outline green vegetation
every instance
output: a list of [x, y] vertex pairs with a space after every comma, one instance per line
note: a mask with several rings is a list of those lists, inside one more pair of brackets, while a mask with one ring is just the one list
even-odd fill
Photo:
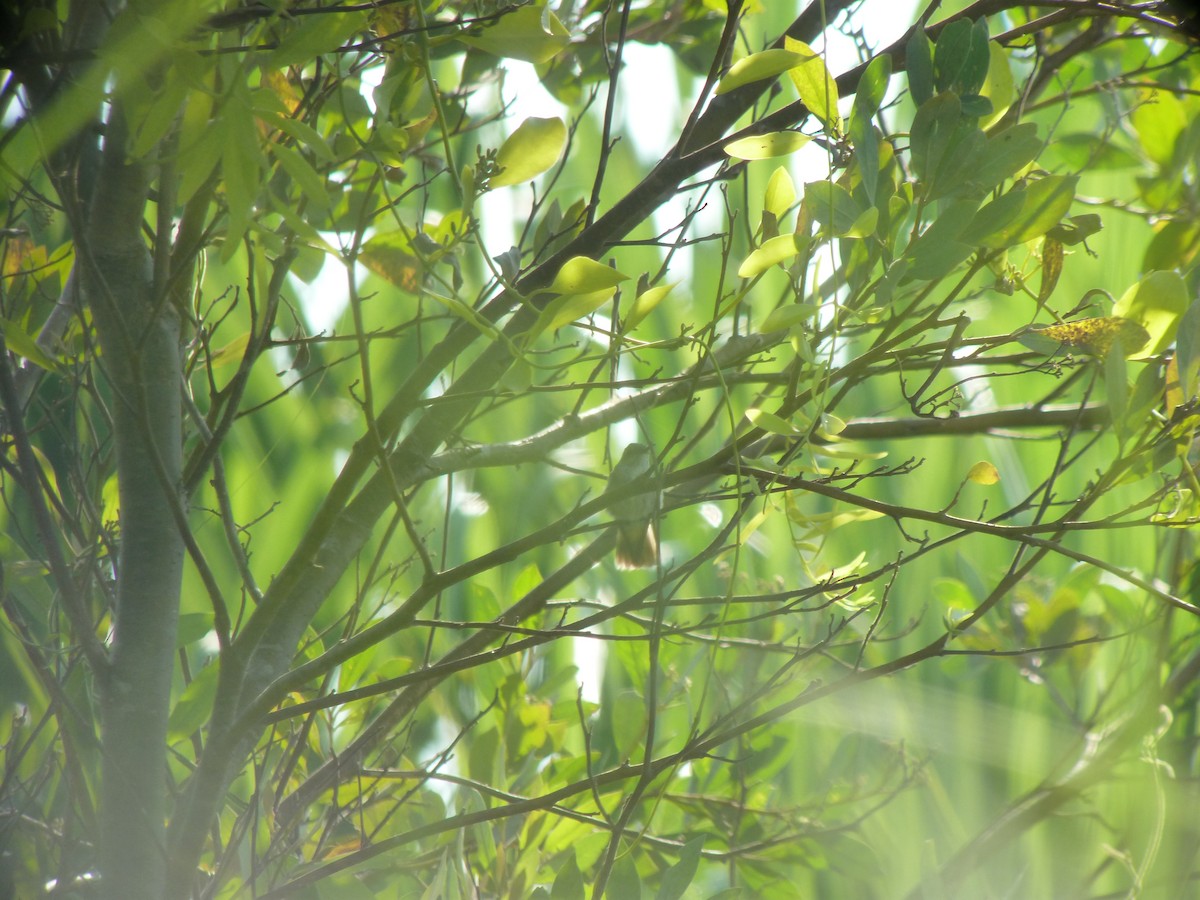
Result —
[[0, 897], [255, 898], [1182, 897], [1199, 889], [1198, 632], [1196, 431], [1200, 424], [1200, 56], [1167, 3], [924, 3], [889, 46], [861, 28], [896, 4], [867, 2], [381, 0], [369, 4], [13, 1], [0, 8], [0, 393], [3, 441], [0, 630]]

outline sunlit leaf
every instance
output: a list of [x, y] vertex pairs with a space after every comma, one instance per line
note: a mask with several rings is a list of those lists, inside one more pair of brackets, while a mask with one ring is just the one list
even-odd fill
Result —
[[564, 50], [570, 44], [570, 35], [556, 15], [542, 5], [520, 6], [511, 11], [506, 11], [494, 24], [471, 36], [459, 36], [459, 40], [466, 44], [496, 56], [523, 60], [538, 64], [548, 62]]
[[251, 337], [250, 332], [245, 332], [213, 353], [210, 361], [214, 368], [239, 363], [244, 356]]
[[505, 141], [497, 153], [496, 162], [501, 171], [490, 179], [489, 183], [492, 189], [527, 182], [551, 168], [560, 158], [567, 139], [566, 127], [561, 119], [532, 117], [526, 119]]
[[763, 208], [773, 214], [779, 221], [795, 203], [797, 195], [793, 181], [786, 167], [782, 165], [776, 168], [768, 182], [764, 195]]
[[1047, 236], [1043, 243], [1042, 254], [1042, 267], [1041, 282], [1038, 294], [1038, 301], [1043, 304], [1052, 294], [1061, 274], [1064, 255], [1064, 249], [1062, 243]]
[[774, 132], [735, 140], [725, 145], [724, 152], [731, 157], [747, 160], [756, 160], [788, 155], [796, 151], [810, 141], [811, 137], [795, 132]]
[[561, 294], [585, 294], [615, 287], [623, 281], [628, 280], [628, 276], [611, 267], [586, 257], [573, 257], [562, 266], [547, 290]]
[[7, 319], [0, 317], [0, 329], [10, 350], [20, 356], [28, 360], [46, 371], [55, 371], [59, 368], [57, 363], [38, 346], [35, 339], [16, 323]]
[[979, 461], [972, 466], [967, 474], [967, 479], [976, 484], [987, 486], [997, 484], [1000, 480], [1000, 473], [996, 466], [990, 462], [986, 461]]
[[1033, 182], [1022, 193], [1024, 201], [1020, 212], [1013, 221], [985, 241], [986, 246], [998, 249], [1024, 243], [1042, 236], [1064, 216], [1069, 209], [1074, 198], [1075, 186], [1078, 180], [1077, 176], [1062, 176], [1050, 175]]
[[636, 297], [633, 305], [625, 318], [625, 328], [633, 329], [663, 300], [669, 295], [679, 282], [672, 283], [649, 288]]
[[805, 62], [809, 57], [802, 53], [784, 49], [772, 48], [752, 54], [734, 63], [718, 84], [714, 93], [720, 95], [747, 84], [775, 77]]
[[739, 267], [737, 274], [742, 278], [752, 278], [774, 265], [785, 261], [796, 255], [798, 251], [797, 242], [794, 234], [786, 234], [772, 238], [750, 253]]
[[745, 412], [746, 418], [756, 427], [772, 433], [787, 436], [795, 436], [803, 434], [802, 431], [777, 415], [758, 408], [748, 408]]
[[1116, 341], [1120, 340], [1126, 354], [1137, 353], [1150, 341], [1150, 335], [1138, 322], [1119, 316], [1084, 318], [1076, 321], [1031, 329], [1034, 334], [1062, 345], [1098, 356], [1105, 356]]
[[[1182, 277], [1173, 271], [1156, 271], [1149, 274], [1127, 290], [1113, 307], [1113, 315], [1132, 320], [1144, 328], [1147, 333], [1147, 341], [1136, 349], [1141, 350], [1140, 358], [1151, 357], [1163, 352], [1173, 340], [1180, 321], [1189, 307], [1188, 289]], [[1126, 354], [1134, 353], [1133, 345], [1126, 343]]]
[[790, 69], [788, 74], [805, 106], [832, 131], [839, 132], [838, 89], [835, 80], [820, 54], [807, 44], [788, 36], [785, 40], [785, 48], [802, 57], [802, 62]]

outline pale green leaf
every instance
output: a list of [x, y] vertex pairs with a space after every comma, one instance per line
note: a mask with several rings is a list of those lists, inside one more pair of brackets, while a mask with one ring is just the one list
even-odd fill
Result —
[[802, 103], [832, 131], [840, 131], [838, 111], [838, 90], [835, 79], [820, 55], [806, 43], [787, 37], [785, 41], [785, 48], [801, 56], [804, 61], [789, 70], [789, 76], [796, 88]]
[[578, 256], [570, 259], [564, 264], [547, 290], [558, 294], [584, 294], [615, 287], [629, 278], [617, 270], [586, 257]]
[[739, 139], [726, 144], [724, 148], [725, 153], [734, 158], [753, 160], [770, 158], [788, 155], [796, 151], [810, 141], [811, 137], [795, 132], [773, 132]]
[[59, 365], [38, 346], [35, 339], [23, 328], [17, 323], [8, 319], [0, 317], [0, 329], [10, 350], [20, 356], [28, 360], [44, 370], [52, 372], [58, 370]]
[[742, 278], [752, 278], [774, 265], [785, 261], [796, 255], [798, 251], [796, 237], [792, 234], [786, 234], [772, 238], [750, 253], [740, 266], [737, 275]]
[[558, 161], [566, 144], [567, 136], [566, 126], [561, 119], [532, 117], [526, 119], [505, 141], [497, 153], [496, 162], [502, 171], [490, 179], [490, 187], [496, 188], [518, 184], [528, 181], [548, 170]]
[[803, 434], [802, 431], [777, 415], [758, 408], [748, 408], [745, 412], [746, 418], [756, 427], [772, 433], [784, 436], [797, 436]]
[[793, 181], [786, 167], [781, 165], [772, 174], [768, 182], [764, 195], [763, 208], [774, 215], [776, 220], [780, 220], [795, 203], [797, 195]]
[[624, 324], [627, 331], [634, 328], [663, 300], [667, 297], [679, 282], [672, 283], [649, 288], [637, 296], [629, 312], [626, 316]]
[[1149, 343], [1133, 358], [1144, 359], [1161, 354], [1172, 342], [1181, 320], [1189, 307], [1187, 286], [1182, 277], [1173, 271], [1156, 271], [1150, 273], [1126, 291], [1113, 307], [1112, 316], [1131, 320], [1141, 325], [1149, 334]]
[[805, 54], [782, 49], [774, 48], [752, 54], [734, 63], [715, 88], [715, 94], [720, 95], [747, 84], [775, 77], [805, 62], [808, 58]]
[[537, 64], [549, 62], [570, 44], [570, 35], [557, 16], [542, 5], [531, 5], [517, 8], [513, 11], [504, 13], [497, 22], [476, 35], [457, 38], [463, 43], [496, 56], [523, 60]]
[[1006, 51], [998, 43], [989, 43], [989, 66], [986, 78], [979, 94], [989, 99], [993, 107], [993, 113], [980, 119], [979, 125], [985, 131], [1003, 118], [1016, 96], [1014, 82]]

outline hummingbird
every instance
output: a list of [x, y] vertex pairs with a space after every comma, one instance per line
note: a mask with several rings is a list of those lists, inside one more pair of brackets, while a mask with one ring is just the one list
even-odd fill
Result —
[[[619, 569], [632, 569], [654, 566], [658, 558], [658, 545], [654, 521], [658, 505], [658, 496], [655, 490], [649, 489], [645, 492], [617, 502], [610, 507], [617, 529], [616, 564]], [[647, 446], [639, 443], [632, 443], [626, 446], [606, 485], [605, 493], [616, 492], [651, 472], [654, 464], [653, 454]]]

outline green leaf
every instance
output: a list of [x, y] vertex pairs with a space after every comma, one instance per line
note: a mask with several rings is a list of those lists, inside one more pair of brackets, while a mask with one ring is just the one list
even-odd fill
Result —
[[210, 717], [216, 693], [219, 668], [218, 663], [214, 662], [203, 668], [185, 689], [172, 708], [168, 722], [168, 739], [174, 741], [186, 738], [203, 727]]
[[860, 79], [854, 99], [854, 111], [862, 114], [864, 118], [870, 118], [878, 111], [885, 97], [892, 70], [891, 56], [882, 53], [871, 60]]
[[852, 113], [849, 124], [848, 135], [854, 147], [855, 156], [858, 163], [858, 172], [868, 201], [875, 203], [880, 168], [879, 159], [879, 136], [869, 116], [864, 114], [856, 107]]
[[1155, 356], [1163, 352], [1174, 338], [1180, 322], [1189, 307], [1187, 286], [1183, 278], [1173, 271], [1156, 271], [1150, 273], [1126, 291], [1113, 307], [1112, 316], [1125, 318], [1138, 323], [1149, 333], [1150, 341], [1134, 358], [1143, 359]]
[[300, 188], [308, 199], [318, 210], [327, 211], [329, 207], [329, 199], [324, 180], [308, 162], [304, 157], [292, 148], [279, 144], [274, 144], [270, 150], [282, 167]]
[[565, 863], [559, 867], [550, 895], [551, 900], [584, 900], [586, 894], [583, 879], [577, 863], [574, 850], [569, 850]]
[[786, 36], [785, 48], [801, 56], [804, 61], [789, 70], [789, 76], [797, 90], [800, 98], [807, 108], [825, 124], [828, 131], [839, 132], [838, 93], [836, 82], [821, 56], [806, 43]]
[[752, 407], [745, 411], [746, 418], [756, 427], [768, 432], [784, 436], [798, 436], [805, 433], [780, 417], [774, 414], [761, 409]]
[[702, 850], [706, 837], [702, 835], [689, 839], [681, 851], [679, 860], [664, 873], [660, 887], [656, 895], [656, 900], [679, 900], [691, 883], [697, 870]]
[[1173, 220], [1163, 224], [1151, 240], [1142, 261], [1141, 270], [1145, 272], [1160, 269], [1176, 268], [1185, 269], [1200, 250], [1200, 221], [1189, 221]]
[[1072, 203], [1078, 176], [1051, 175], [1033, 182], [1021, 192], [1025, 198], [1022, 208], [1013, 221], [984, 242], [986, 246], [999, 249], [1027, 242], [1042, 236], [1063, 218]]
[[1131, 114], [1131, 121], [1140, 139], [1139, 146], [1155, 163], [1165, 167], [1171, 162], [1176, 140], [1187, 124], [1188, 118], [1182, 104], [1166, 87], [1159, 89], [1140, 89], [1137, 94], [1138, 105]]
[[8, 319], [0, 317], [0, 329], [10, 350], [45, 370], [51, 372], [58, 371], [59, 365], [38, 346], [35, 339], [17, 323]]
[[725, 145], [724, 152], [731, 157], [747, 160], [756, 160], [788, 155], [796, 151], [810, 141], [811, 137], [795, 132], [775, 132], [735, 140]]
[[937, 39], [933, 62], [934, 83], [938, 92], [954, 90], [962, 94], [960, 77], [971, 51], [972, 22], [965, 18], [960, 18], [946, 24], [942, 29]]
[[222, 168], [229, 218], [221, 257], [225, 262], [232, 257], [251, 222], [261, 180], [263, 158], [258, 136], [249, 106], [239, 94], [229, 100], [231, 108], [228, 113], [228, 137], [222, 148]]
[[970, 47], [958, 79], [959, 90], [962, 95], [977, 95], [985, 84], [990, 67], [990, 49], [988, 25], [985, 18], [981, 17], [972, 26], [970, 37]]
[[586, 257], [578, 256], [570, 259], [564, 264], [547, 290], [561, 294], [586, 294], [614, 287], [629, 278], [617, 270]]
[[1020, 213], [1024, 206], [1025, 200], [1024, 192], [1020, 190], [1012, 190], [1002, 195], [979, 210], [961, 236], [963, 242], [974, 245], [984, 243], [990, 237], [1010, 225]]
[[[1047, 231], [1047, 236], [1069, 246], [1080, 243], [1103, 228], [1103, 221], [1099, 215], [1094, 213], [1087, 213], [1069, 217]], [[1153, 268], [1170, 268], [1170, 265], [1161, 266], [1143, 267], [1144, 271]]]
[[567, 132], [564, 122], [559, 118], [544, 118], [530, 117], [525, 120], [505, 141], [497, 153], [496, 162], [502, 170], [489, 180], [490, 187], [496, 188], [519, 184], [530, 180], [548, 170], [558, 161], [566, 144]]
[[758, 333], [766, 333], [790, 328], [811, 318], [819, 311], [815, 304], [808, 303], [800, 304], [790, 303], [774, 310], [765, 318], [758, 329]]
[[864, 207], [857, 202], [848, 190], [835, 182], [819, 181], [807, 183], [804, 187], [805, 206], [820, 224], [829, 228], [834, 235], [844, 237], [863, 237], [874, 229], [878, 213], [873, 207]]
[[969, 257], [976, 247], [962, 240], [963, 234], [976, 215], [978, 201], [960, 200], [942, 208], [932, 223], [913, 244], [907, 255], [910, 263], [905, 279], [935, 280], [946, 275]]
[[573, 294], [557, 297], [548, 304], [539, 317], [539, 324], [532, 330], [535, 335], [546, 331], [554, 331], [570, 323], [587, 316], [605, 304], [612, 298], [615, 289], [610, 287], [583, 294]]
[[470, 46], [499, 57], [519, 59], [538, 64], [546, 63], [563, 51], [570, 44], [570, 34], [555, 14], [543, 5], [531, 5], [517, 8], [513, 11], [504, 13], [495, 24], [475, 35], [457, 38], [462, 42]]
[[934, 78], [931, 45], [923, 29], [923, 25], [919, 24], [912, 32], [906, 45], [906, 69], [910, 93], [914, 103], [919, 109], [933, 97]]
[[772, 48], [752, 54], [734, 63], [718, 84], [714, 93], [720, 95], [747, 84], [775, 77], [805, 62], [808, 58], [805, 54], [791, 50]]
[[332, 13], [325, 15], [281, 19], [281, 23], [286, 22], [293, 25], [263, 65], [263, 70], [280, 69], [311, 63], [315, 57], [334, 51], [362, 27], [362, 21], [359, 16], [346, 13]]
[[639, 900], [642, 896], [642, 885], [632, 853], [627, 853], [618, 857], [613, 865], [608, 883], [606, 884], [604, 896], [610, 900]]
[[785, 261], [796, 255], [798, 248], [795, 235], [790, 233], [772, 238], [766, 241], [759, 247], [750, 253], [740, 265], [737, 273], [739, 278], [752, 278], [774, 265]]
[[201, 640], [212, 630], [214, 618], [213, 613], [180, 613], [176, 634], [176, 648], [181, 648]]
[[1180, 322], [1176, 338], [1176, 361], [1181, 393], [1185, 402], [1195, 398], [1197, 391], [1197, 385], [1200, 380], [1200, 300], [1190, 303]]
[[981, 191], [991, 189], [1005, 179], [1014, 175], [1035, 159], [1042, 150], [1043, 144], [1037, 133], [1037, 126], [1033, 123], [1021, 123], [989, 137], [972, 161], [970, 179], [972, 186]]
[[934, 181], [951, 141], [951, 137], [961, 121], [961, 106], [958, 96], [953, 93], [942, 93], [922, 104], [915, 115], [910, 132], [910, 149], [913, 171], [921, 181], [929, 183]]

